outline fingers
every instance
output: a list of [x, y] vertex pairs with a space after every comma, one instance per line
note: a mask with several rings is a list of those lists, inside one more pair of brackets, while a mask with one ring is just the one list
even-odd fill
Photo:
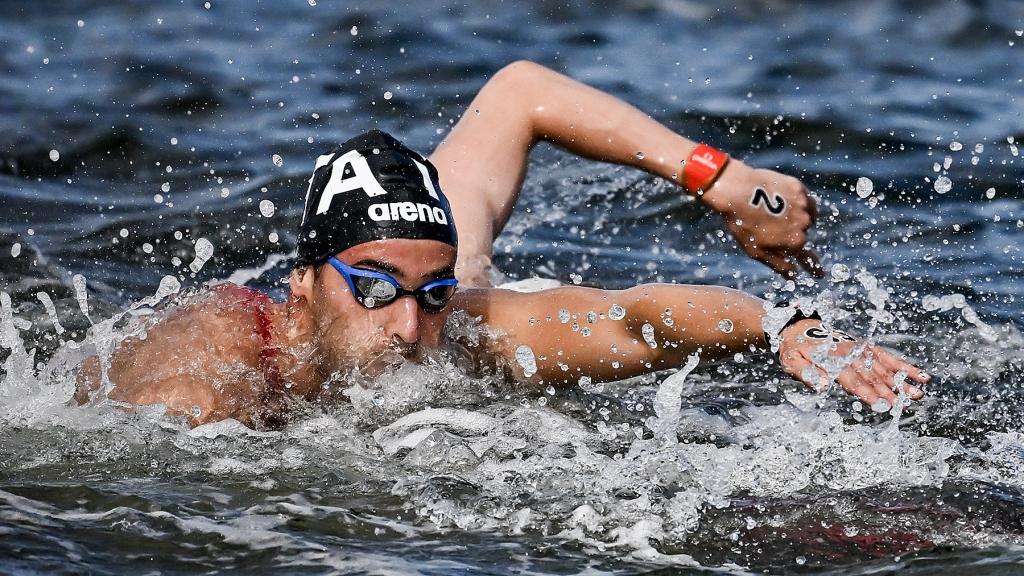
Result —
[[893, 356], [884, 350], [876, 349], [876, 356], [878, 363], [877, 369], [880, 373], [880, 377], [884, 378], [895, 389], [900, 389], [912, 399], [919, 400], [924, 396], [924, 391], [902, 379], [898, 383], [895, 378], [900, 372], [904, 373], [912, 380], [921, 384], [925, 384], [930, 380], [930, 376], [921, 369]]
[[764, 252], [757, 259], [770, 267], [776, 272], [788, 279], [795, 279], [797, 275], [797, 267], [792, 263], [783, 255], [776, 252]]
[[794, 351], [786, 357], [785, 367], [787, 372], [806, 386], [819, 393], [827, 389], [830, 379], [827, 373], [800, 351]]
[[815, 197], [808, 192], [805, 187], [804, 192], [805, 196], [807, 199], [807, 207], [806, 209], [810, 218], [810, 227], [816, 226], [817, 216], [817, 202]]
[[808, 272], [818, 278], [822, 278], [824, 275], [824, 271], [816, 254], [811, 248], [802, 248], [795, 257], [798, 263]]
[[855, 396], [870, 406], [874, 405], [881, 397], [877, 388], [861, 373], [850, 365], [842, 371], [837, 379], [842, 388], [850, 394]]

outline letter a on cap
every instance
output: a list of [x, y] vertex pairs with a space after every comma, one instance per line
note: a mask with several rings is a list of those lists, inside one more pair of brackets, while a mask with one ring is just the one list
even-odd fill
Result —
[[[334, 161], [330, 178], [320, 198], [316, 214], [322, 214], [327, 212], [335, 195], [360, 189], [369, 197], [374, 197], [386, 194], [386, 192], [376, 179], [365, 158], [356, 150], [352, 150], [339, 157]], [[345, 170], [349, 165], [352, 169], [352, 175], [346, 178], [344, 176]]]

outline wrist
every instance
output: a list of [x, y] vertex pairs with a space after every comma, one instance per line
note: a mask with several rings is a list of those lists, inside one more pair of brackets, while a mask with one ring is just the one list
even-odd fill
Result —
[[[711, 209], [723, 215], [734, 213], [745, 204], [745, 200], [738, 206], [735, 196], [738, 189], [736, 185], [737, 179], [743, 179], [742, 172], [751, 170], [748, 166], [738, 159], [731, 158], [716, 179], [713, 185], [696, 196]], [[725, 178], [729, 181], [729, 185], [725, 185]]]
[[730, 157], [724, 152], [705, 144], [698, 144], [688, 155], [684, 165], [681, 180], [684, 187], [694, 196], [701, 196], [712, 187], [729, 163]]
[[805, 312], [798, 306], [783, 301], [775, 304], [775, 308], [790, 309], [792, 313], [782, 325], [778, 326], [782, 319], [777, 315], [771, 315], [777, 320], [763, 320], [762, 325], [765, 331], [764, 336], [766, 342], [771, 350], [773, 341], [780, 343], [786, 340], [789, 335], [800, 332], [814, 326], [820, 326], [822, 320], [820, 315], [815, 311]]

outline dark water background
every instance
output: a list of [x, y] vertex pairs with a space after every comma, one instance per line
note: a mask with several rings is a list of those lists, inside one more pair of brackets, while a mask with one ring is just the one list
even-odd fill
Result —
[[[176, 275], [187, 285], [266, 268], [251, 284], [281, 295], [308, 172], [318, 154], [359, 131], [380, 126], [425, 152], [434, 148], [488, 76], [517, 58], [539, 61], [631, 102], [682, 134], [720, 146], [746, 162], [799, 176], [822, 200], [816, 242], [825, 262], [868, 271], [885, 287], [896, 322], [877, 331], [878, 339], [917, 358], [939, 377], [930, 400], [911, 417], [908, 452], [938, 450], [932, 438], [954, 445], [931, 477], [884, 476], [784, 490], [737, 488], [728, 507], [703, 504], [686, 538], [655, 539], [660, 558], [625, 555], [642, 547], [552, 537], [566, 528], [566, 513], [517, 524], [515, 511], [579, 507], [607, 479], [596, 471], [555, 475], [567, 486], [531, 486], [513, 497], [478, 479], [489, 460], [465, 474], [434, 474], [381, 456], [359, 424], [338, 415], [308, 421], [282, 437], [251, 437], [237, 431], [204, 441], [170, 425], [81, 410], [74, 424], [39, 423], [8, 409], [0, 431], [0, 572], [184, 573], [233, 568], [303, 572], [556, 573], [669, 570], [667, 555], [686, 554], [706, 565], [778, 573], [1024, 573], [1024, 466], [1021, 323], [1024, 162], [1015, 147], [1024, 145], [1024, 4], [1015, 2], [888, 1], [812, 3], [766, 0], [723, 4], [699, 1], [398, 3], [326, 1], [212, 2], [5, 2], [0, 8], [0, 290], [10, 295], [27, 344], [45, 361], [61, 346], [35, 293], [50, 293], [67, 336], [81, 340], [90, 322], [80, 313], [70, 277], [86, 277], [94, 322], [153, 292], [163, 275]], [[613, 287], [648, 281], [726, 284], [761, 295], [781, 289], [767, 269], [739, 254], [715, 216], [640, 172], [580, 161], [545, 146], [536, 152], [520, 205], [496, 248], [496, 263], [513, 278], [539, 276]], [[781, 393], [757, 392], [780, 374], [743, 365], [698, 370], [706, 386], [686, 405], [742, 430], [786, 420]], [[861, 314], [869, 306], [866, 286], [839, 279], [798, 288], [810, 294], [833, 289], [839, 305]], [[885, 416], [854, 423], [848, 400], [831, 401], [844, 426], [837, 442], [867, 442], [865, 433], [889, 425]], [[569, 394], [550, 401], [578, 424], [595, 427], [594, 396]], [[638, 423], [624, 392], [609, 395], [613, 423]], [[12, 375], [7, 365], [1, 391], [12, 405], [16, 394], [45, 395]], [[215, 256], [195, 275], [188, 270], [199, 237], [211, 241]], [[847, 468], [879, 456], [866, 448], [839, 460]], [[479, 408], [509, 425], [508, 404]], [[646, 517], [675, 523], [679, 515], [656, 506]], [[870, 198], [854, 192], [858, 177], [873, 181]], [[650, 403], [654, 388], [640, 386], [638, 396]], [[607, 499], [631, 500], [617, 485]], [[939, 177], [950, 179], [949, 192], [936, 191]], [[275, 205], [269, 217], [258, 208], [267, 199]]]

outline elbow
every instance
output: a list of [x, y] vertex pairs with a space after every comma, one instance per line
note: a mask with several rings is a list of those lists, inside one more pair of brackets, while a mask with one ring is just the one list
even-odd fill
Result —
[[550, 72], [548, 69], [541, 65], [528, 60], [516, 60], [506, 65], [497, 72], [487, 84], [509, 85], [517, 87], [530, 86], [537, 82], [538, 78], [545, 72]]

